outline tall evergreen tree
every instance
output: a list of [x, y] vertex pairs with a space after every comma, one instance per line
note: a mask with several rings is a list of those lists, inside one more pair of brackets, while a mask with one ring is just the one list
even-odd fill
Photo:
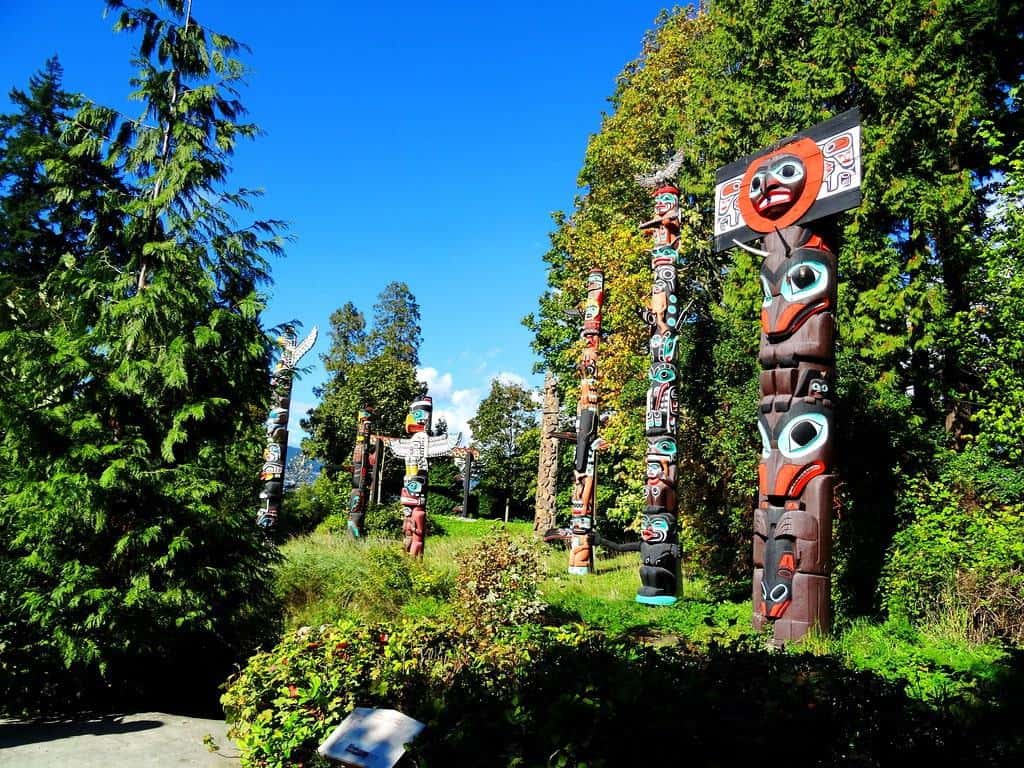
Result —
[[[367, 331], [363, 314], [350, 301], [331, 314], [331, 348], [321, 357], [330, 376], [324, 386], [314, 391], [321, 401], [301, 424], [311, 435], [303, 444], [304, 452], [321, 460], [332, 470], [349, 465], [355, 441], [357, 411], [369, 405], [374, 411], [373, 427], [375, 434], [398, 436], [404, 435], [404, 418], [413, 399], [424, 393], [424, 385], [417, 380], [418, 351], [421, 340], [419, 305], [405, 282], [391, 282], [381, 290], [373, 307], [373, 326]], [[389, 476], [387, 486], [395, 486], [401, 475], [396, 472]]]
[[[256, 126], [239, 121], [244, 112], [236, 89], [246, 72], [239, 42], [206, 29], [179, 0], [137, 6], [111, 0], [106, 5], [116, 16], [115, 30], [139, 34], [134, 95], [144, 106], [137, 120], [87, 102], [66, 124], [62, 137], [63, 155], [47, 164], [53, 184], [47, 198], [56, 201], [99, 200], [83, 248], [51, 255], [42, 287], [49, 315], [23, 346], [39, 341], [54, 351], [41, 357], [13, 357], [14, 377], [22, 402], [16, 412], [3, 408], [0, 452], [17, 470], [3, 481], [3, 505], [13, 531], [11, 554], [22, 583], [19, 618], [53, 646], [65, 668], [64, 677], [80, 693], [106, 684], [116, 694], [144, 691], [158, 678], [183, 683], [197, 674], [211, 681], [224, 674], [226, 663], [250, 647], [268, 628], [268, 578], [275, 551], [252, 526], [261, 421], [268, 399], [269, 338], [260, 324], [267, 255], [281, 252], [280, 224], [269, 220], [237, 224], [231, 210], [248, 210], [252, 193], [226, 187], [236, 141], [257, 136]], [[116, 183], [102, 185], [67, 171], [84, 163], [102, 168]]]

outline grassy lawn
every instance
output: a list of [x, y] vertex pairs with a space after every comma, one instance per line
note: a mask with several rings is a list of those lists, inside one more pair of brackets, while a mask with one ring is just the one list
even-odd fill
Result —
[[[581, 577], [567, 574], [567, 550], [535, 541], [531, 523], [465, 519], [434, 515], [422, 560], [408, 559], [397, 540], [378, 538], [355, 541], [342, 534], [322, 532], [292, 539], [283, 546], [284, 560], [278, 572], [277, 590], [286, 608], [288, 627], [317, 626], [350, 617], [370, 621], [407, 617], [442, 615], [452, 610], [450, 601], [459, 577], [459, 559], [471, 555], [484, 537], [502, 530], [537, 549], [543, 568], [539, 591], [548, 607], [546, 622], [554, 625], [576, 623], [599, 629], [605, 634], [657, 645], [678, 645], [692, 649], [727, 648], [750, 651], [767, 650], [767, 636], [752, 629], [750, 602], [713, 602], [697, 580], [685, 579], [682, 598], [674, 606], [654, 607], [638, 604], [633, 599], [639, 584], [637, 554], [608, 555], [598, 551], [595, 574]], [[848, 668], [869, 672], [903, 685], [909, 696], [924, 701], [940, 701], [957, 696], [972, 696], [999, 681], [1012, 651], [993, 644], [979, 645], [968, 642], [955, 626], [912, 627], [891, 623], [880, 624], [859, 620], [826, 637], [812, 636], [782, 652], [835, 658]]]

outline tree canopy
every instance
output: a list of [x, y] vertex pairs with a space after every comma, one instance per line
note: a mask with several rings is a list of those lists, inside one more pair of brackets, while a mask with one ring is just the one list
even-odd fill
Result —
[[[879, 592], [883, 567], [907, 541], [892, 538], [899, 531], [942, 512], [921, 484], [939, 482], [960, 516], [988, 505], [1020, 505], [1024, 484], [1013, 457], [1024, 436], [1016, 407], [1024, 384], [1014, 339], [1020, 315], [1020, 294], [1009, 295], [1020, 267], [1019, 230], [1020, 85], [1024, 59], [1020, 3], [999, 0], [853, 2], [718, 0], [701, 12], [682, 10], [664, 14], [643, 42], [642, 54], [623, 71], [600, 131], [591, 137], [579, 177], [580, 192], [571, 215], [557, 214], [548, 255], [548, 289], [526, 323], [535, 333], [534, 349], [559, 377], [565, 401], [573, 402], [578, 341], [564, 318], [582, 299], [588, 269], [601, 268], [615, 297], [605, 312], [601, 364], [603, 401], [612, 415], [602, 435], [612, 444], [604, 484], [612, 493], [606, 514], [628, 523], [641, 511], [645, 329], [636, 315], [649, 290], [648, 246], [636, 225], [649, 217], [650, 199], [633, 177], [662, 164], [677, 148], [685, 155], [678, 182], [686, 202], [681, 243], [680, 302], [689, 312], [680, 333], [680, 506], [687, 570], [704, 575], [721, 596], [749, 592], [751, 515], [758, 449], [755, 425], [759, 291], [755, 258], [742, 250], [714, 256], [709, 246], [715, 169], [856, 105], [863, 115], [863, 205], [840, 216], [838, 380], [839, 475], [836, 574], [843, 608], [855, 613], [876, 610], [901, 580], [891, 573]], [[949, 575], [964, 565], [967, 548], [956, 539], [934, 568]], [[1012, 566], [1010, 551], [994, 543], [1004, 533], [989, 531], [998, 562]]]
[[392, 436], [404, 436], [404, 420], [411, 402], [426, 391], [424, 384], [417, 380], [416, 369], [421, 339], [418, 303], [406, 284], [395, 281], [383, 288], [374, 307], [374, 323], [368, 330], [364, 316], [350, 301], [331, 314], [330, 349], [321, 356], [329, 376], [324, 386], [314, 390], [321, 401], [301, 424], [311, 435], [303, 444], [304, 452], [335, 468], [348, 465], [355, 442], [358, 409], [369, 406], [373, 411], [373, 434]]
[[[105, 689], [124, 694], [163, 674], [172, 691], [196, 674], [223, 675], [225, 665], [274, 626], [265, 602], [273, 550], [253, 527], [262, 414], [266, 412], [271, 341], [260, 322], [268, 256], [282, 251], [281, 226], [273, 221], [235, 222], [234, 212], [246, 211], [251, 194], [227, 186], [236, 142], [256, 136], [257, 126], [245, 123], [237, 89], [246, 73], [242, 45], [185, 14], [180, 0], [142, 6], [108, 1], [117, 29], [138, 36], [132, 92], [143, 108], [134, 119], [60, 90], [60, 66], [51, 61], [14, 100], [18, 111], [2, 120], [0, 231], [9, 236], [2, 247], [0, 354], [7, 370], [0, 396], [0, 454], [7, 469], [0, 483], [3, 586], [0, 599], [11, 694], [82, 696]], [[31, 666], [32, 683], [19, 677]]]

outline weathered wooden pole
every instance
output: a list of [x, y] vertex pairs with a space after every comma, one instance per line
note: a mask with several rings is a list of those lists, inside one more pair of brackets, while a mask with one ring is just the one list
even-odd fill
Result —
[[359, 409], [356, 441], [353, 451], [353, 461], [352, 488], [347, 526], [351, 535], [356, 538], [363, 538], [365, 534], [365, 517], [370, 488], [372, 481], [372, 471], [370, 450], [372, 411], [368, 408]]
[[541, 424], [541, 438], [538, 462], [537, 485], [533, 530], [536, 535], [543, 535], [556, 526], [556, 506], [557, 480], [559, 460], [559, 443], [557, 438], [550, 436], [558, 429], [559, 401], [555, 378], [549, 370], [545, 376]]

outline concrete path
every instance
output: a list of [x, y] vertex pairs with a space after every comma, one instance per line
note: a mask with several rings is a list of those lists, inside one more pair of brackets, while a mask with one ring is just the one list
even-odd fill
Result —
[[[185, 766], [236, 768], [240, 766], [239, 751], [226, 735], [227, 727], [223, 721], [152, 712], [110, 715], [88, 719], [37, 723], [0, 719], [0, 765], [4, 768], [179, 768]], [[220, 750], [213, 751], [203, 742], [208, 736]]]

